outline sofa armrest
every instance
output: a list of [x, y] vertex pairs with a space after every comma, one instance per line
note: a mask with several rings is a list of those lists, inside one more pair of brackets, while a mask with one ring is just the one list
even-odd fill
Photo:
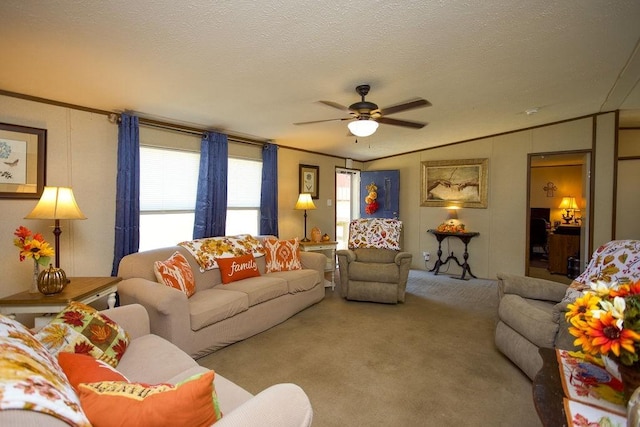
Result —
[[184, 351], [189, 353], [187, 332], [191, 330], [189, 304], [186, 295], [179, 290], [144, 279], [138, 278], [129, 278], [118, 283], [118, 292], [120, 296], [120, 300], [123, 305], [132, 304], [142, 304], [148, 313], [151, 333], [161, 336], [176, 345]]
[[222, 419], [216, 423], [216, 427], [228, 427], [232, 426], [243, 427], [259, 426], [264, 427], [304, 427], [311, 426], [313, 415], [311, 404], [305, 392], [295, 384], [286, 383], [274, 385], [264, 390], [230, 412], [224, 414]]
[[131, 304], [117, 307], [113, 309], [109, 309], [101, 311], [103, 313], [123, 328], [129, 335], [131, 339], [133, 339], [150, 334], [150, 328], [149, 317], [145, 308], [139, 304]]
[[355, 261], [356, 257], [356, 255], [354, 251], [348, 249], [344, 249], [342, 250], [338, 250], [336, 253], [339, 259], [340, 259], [341, 255], [342, 257], [346, 257], [346, 261], [349, 263]]
[[318, 252], [307, 252], [301, 251], [300, 256], [302, 267], [305, 269], [311, 269], [315, 270], [319, 272], [319, 280], [323, 279], [327, 261], [327, 257], [323, 254]]
[[505, 273], [497, 273], [499, 298], [506, 294], [515, 294], [525, 298], [555, 302], [559, 302], [564, 298], [568, 285], [543, 279], [509, 274]]
[[399, 267], [403, 261], [404, 260], [408, 260], [409, 264], [411, 262], [412, 258], [412, 254], [408, 252], [399, 252], [395, 257], [395, 262]]

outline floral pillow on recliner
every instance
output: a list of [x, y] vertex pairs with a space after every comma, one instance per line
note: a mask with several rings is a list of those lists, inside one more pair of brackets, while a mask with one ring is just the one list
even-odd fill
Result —
[[395, 219], [374, 218], [370, 219], [357, 219], [350, 222], [349, 239], [348, 245], [349, 249], [368, 248], [379, 248], [395, 250], [400, 250], [400, 236], [402, 228], [402, 222]]

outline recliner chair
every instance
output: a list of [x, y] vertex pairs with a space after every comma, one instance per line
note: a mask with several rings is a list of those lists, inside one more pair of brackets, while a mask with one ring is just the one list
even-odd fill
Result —
[[372, 218], [374, 219], [357, 219], [350, 222], [348, 250], [341, 250], [337, 251], [340, 279], [341, 295], [349, 300], [353, 300], [386, 303], [393, 303], [404, 302], [407, 279], [412, 259], [412, 254], [400, 250], [401, 221], [393, 219]]
[[569, 286], [559, 283], [542, 279], [501, 273], [497, 274], [499, 295], [498, 318], [495, 334], [495, 343], [498, 349], [523, 371], [532, 380], [542, 366], [542, 359], [538, 352], [538, 348], [545, 347], [580, 350], [572, 345], [575, 339], [568, 331], [568, 324], [565, 318], [566, 307], [580, 295], [582, 290], [588, 288], [589, 283], [598, 280], [610, 281], [615, 280], [621, 283], [640, 281], [640, 240], [618, 240], [606, 243], [595, 251], [585, 271]]

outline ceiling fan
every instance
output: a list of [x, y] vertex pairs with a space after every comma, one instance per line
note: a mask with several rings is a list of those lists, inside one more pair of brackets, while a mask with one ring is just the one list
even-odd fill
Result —
[[433, 105], [428, 101], [421, 98], [381, 109], [374, 103], [365, 100], [365, 96], [369, 93], [370, 86], [365, 84], [357, 86], [355, 90], [361, 97], [361, 101], [354, 103], [348, 107], [342, 105], [331, 101], [318, 101], [329, 106], [350, 113], [350, 117], [294, 123], [296, 125], [310, 124], [331, 121], [345, 121], [349, 120], [348, 127], [352, 134], [356, 136], [363, 137], [372, 135], [376, 130], [379, 123], [417, 129], [423, 128], [427, 123], [418, 122], [395, 119], [386, 117], [388, 115], [417, 108], [425, 107]]

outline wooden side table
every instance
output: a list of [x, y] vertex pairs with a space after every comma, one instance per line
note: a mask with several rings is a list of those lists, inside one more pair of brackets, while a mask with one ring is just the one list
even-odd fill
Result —
[[61, 293], [50, 295], [46, 295], [39, 293], [31, 293], [25, 291], [9, 296], [0, 299], [0, 313], [5, 315], [12, 316], [16, 314], [45, 314], [58, 313], [64, 309], [71, 301], [76, 301], [88, 304], [107, 295], [108, 297], [107, 301], [109, 308], [114, 308], [116, 300], [117, 284], [122, 278], [117, 277], [73, 277]]
[[331, 281], [329, 285], [325, 285], [325, 287], [331, 287], [332, 291], [335, 289], [335, 279], [336, 255], [337, 241], [326, 241], [324, 242], [300, 242], [301, 251], [310, 252], [323, 252], [327, 258], [327, 262], [325, 268], [325, 272], [331, 272]]
[[[472, 238], [479, 235], [479, 232], [443, 232], [433, 229], [429, 229], [428, 232], [434, 235], [438, 242], [437, 260], [434, 266], [430, 271], [437, 275], [439, 272], [441, 266], [448, 263], [449, 261], [454, 260], [462, 269], [460, 279], [464, 281], [467, 271], [472, 278], [477, 278], [471, 271], [468, 261], [469, 254], [468, 251], [468, 244]], [[444, 262], [441, 257], [443, 252], [441, 246], [443, 240], [449, 237], [456, 237], [464, 243], [463, 263], [462, 264], [452, 252]]]

